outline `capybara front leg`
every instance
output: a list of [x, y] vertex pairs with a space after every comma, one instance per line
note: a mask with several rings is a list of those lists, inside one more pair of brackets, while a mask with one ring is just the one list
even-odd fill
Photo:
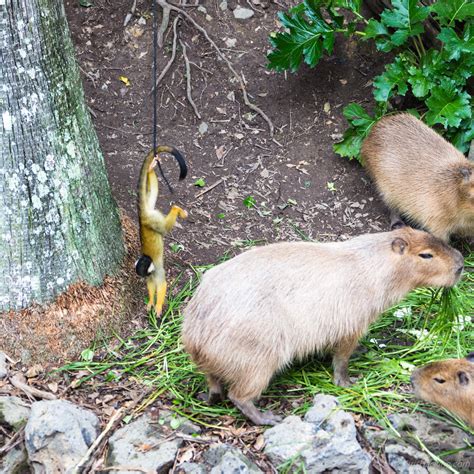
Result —
[[348, 365], [350, 357], [357, 345], [358, 341], [358, 336], [353, 338], [346, 338], [339, 342], [334, 351], [333, 357], [334, 379], [334, 384], [343, 387], [347, 387], [351, 385], [351, 382], [348, 373]]

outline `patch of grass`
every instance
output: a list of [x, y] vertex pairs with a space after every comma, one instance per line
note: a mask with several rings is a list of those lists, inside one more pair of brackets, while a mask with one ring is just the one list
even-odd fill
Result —
[[[333, 386], [330, 360], [318, 357], [297, 364], [277, 377], [263, 396], [263, 402], [267, 407], [301, 415], [309, 408], [313, 396], [318, 393], [326, 393], [338, 396], [345, 409], [374, 418], [383, 425], [391, 427], [388, 417], [389, 413], [421, 410], [435, 417], [447, 419], [467, 432], [474, 433], [467, 425], [446, 412], [415, 400], [408, 386], [411, 369], [434, 360], [453, 357], [464, 357], [474, 345], [474, 272], [466, 272], [462, 281], [456, 288], [448, 290], [419, 289], [413, 292], [400, 304], [385, 313], [371, 327], [351, 361], [349, 374], [358, 379], [350, 389]], [[89, 374], [80, 379], [82, 383], [92, 379], [98, 383], [130, 377], [153, 389], [145, 404], [151, 403], [159, 397], [167, 399], [175, 412], [205, 426], [221, 425], [219, 417], [227, 414], [242, 420], [241, 415], [228, 403], [210, 407], [195, 396], [206, 389], [204, 376], [198, 372], [180, 343], [181, 307], [192, 294], [205, 267], [194, 268], [194, 276], [188, 280], [179, 277], [170, 290], [168, 307], [160, 324], [151, 313], [148, 327], [113, 345], [105, 343], [100, 360], [84, 360], [68, 364], [61, 369], [72, 372], [86, 370]], [[466, 260], [466, 267], [474, 267], [474, 252]]]

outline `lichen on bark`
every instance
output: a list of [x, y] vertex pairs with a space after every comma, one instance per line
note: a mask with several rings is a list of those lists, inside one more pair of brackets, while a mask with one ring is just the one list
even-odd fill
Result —
[[106, 274], [113, 273], [122, 259], [124, 253], [118, 209], [111, 194], [103, 158], [84, 98], [82, 85], [68, 28], [62, 0], [7, 0], [4, 6], [0, 1], [0, 48], [2, 60], [0, 66], [0, 122], [1, 138], [0, 161], [0, 311], [24, 308], [35, 302], [43, 303], [51, 300], [73, 282], [84, 280], [92, 284], [100, 284]]

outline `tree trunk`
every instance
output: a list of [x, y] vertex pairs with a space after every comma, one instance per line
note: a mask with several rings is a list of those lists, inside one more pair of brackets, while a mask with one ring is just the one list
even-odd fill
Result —
[[85, 104], [83, 91], [62, 0], [0, 0], [0, 128], [1, 132], [0, 165], [0, 311], [22, 309], [35, 302], [42, 303], [48, 302], [74, 282], [82, 280], [92, 284], [100, 284], [106, 274], [115, 271], [124, 254], [119, 216], [116, 204], [112, 197], [98, 140]]

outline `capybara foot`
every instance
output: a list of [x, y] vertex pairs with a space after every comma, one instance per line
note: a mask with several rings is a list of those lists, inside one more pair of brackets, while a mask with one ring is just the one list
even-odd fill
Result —
[[241, 401], [231, 398], [231, 400], [238, 409], [249, 419], [256, 425], [275, 425], [281, 421], [282, 417], [275, 415], [270, 411], [264, 412], [260, 412], [250, 400], [245, 401]]
[[334, 384], [341, 387], [349, 387], [353, 384], [351, 380], [347, 374], [334, 374]]

